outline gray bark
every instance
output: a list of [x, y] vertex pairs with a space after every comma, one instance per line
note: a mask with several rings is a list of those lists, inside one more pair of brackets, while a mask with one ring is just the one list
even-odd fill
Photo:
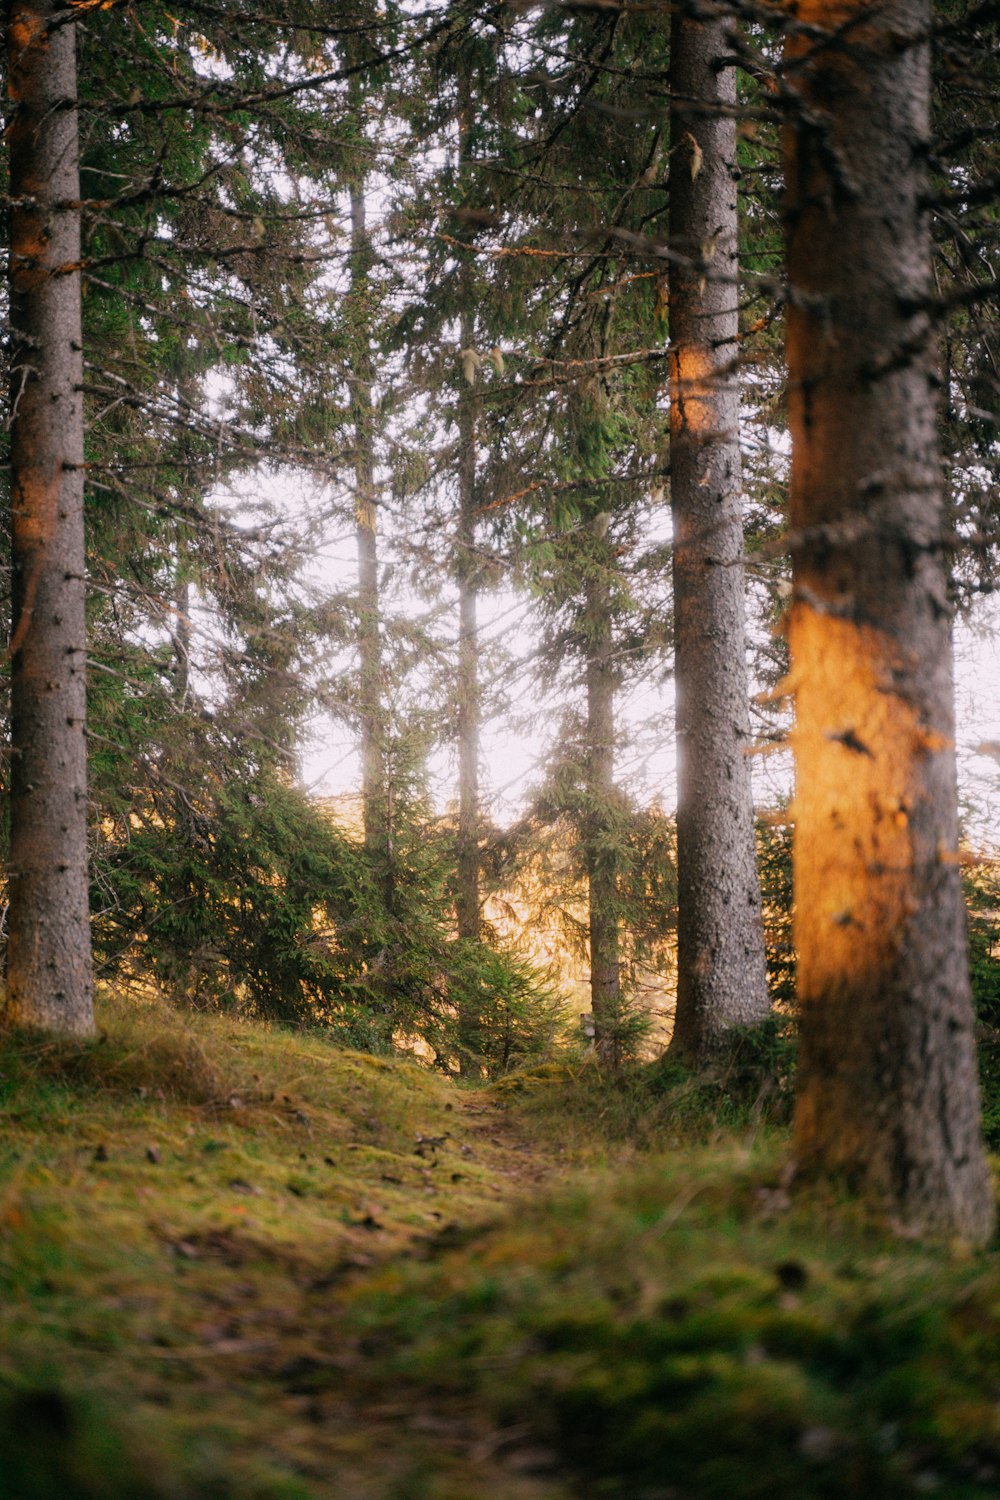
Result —
[[459, 602], [458, 680], [458, 748], [459, 772], [458, 867], [457, 914], [459, 937], [479, 938], [480, 932], [479, 849], [479, 746], [480, 720], [477, 615], [477, 572], [475, 556], [476, 525], [475, 484], [475, 421], [471, 394], [464, 394], [460, 424], [458, 562]]
[[[476, 556], [477, 507], [476, 488], [476, 398], [471, 386], [461, 392], [458, 414], [458, 521], [456, 539], [456, 567], [459, 596], [458, 663], [457, 687], [459, 787], [456, 914], [459, 938], [478, 939], [481, 935], [479, 765], [481, 707], [480, 702], [477, 613], [479, 572]], [[465, 1003], [459, 1016], [460, 1063], [463, 1071], [478, 1072], [476, 1056], [480, 1049], [480, 1017], [475, 1007]], [[460, 272], [461, 297], [460, 336], [462, 351], [472, 348], [475, 335], [470, 264], [465, 263]], [[463, 71], [459, 78], [459, 169], [467, 162], [469, 132], [473, 103], [469, 79]]]
[[77, 137], [75, 27], [67, 23], [50, 32], [48, 23], [60, 8], [53, 0], [13, 0], [7, 10], [11, 233], [11, 557], [13, 570], [11, 728], [12, 758], [9, 934], [6, 1023], [86, 1035], [94, 1029], [88, 891], [86, 755], [82, 360], [78, 141]]
[[372, 389], [373, 377], [365, 296], [371, 251], [367, 229], [364, 185], [351, 190], [351, 293], [358, 311], [351, 383], [355, 448], [355, 517], [358, 570], [358, 648], [359, 654], [362, 785], [365, 844], [369, 851], [385, 851], [388, 813], [386, 795], [382, 705], [380, 619]]
[[844, 1177], [903, 1226], [984, 1241], [993, 1226], [994, 1206], [983, 1153], [958, 858], [948, 600], [941, 544], [942, 496], [930, 327], [921, 306], [930, 289], [930, 243], [923, 209], [929, 106], [929, 6], [922, 0], [891, 0], [879, 8], [807, 0], [798, 13], [803, 26], [834, 30], [847, 41], [831, 47], [797, 37], [788, 46], [788, 78], [801, 97], [787, 134], [790, 412], [793, 438], [792, 523], [794, 590], [789, 627], [796, 710], [795, 889], [802, 1041], [794, 1144], [803, 1169]]
[[671, 30], [672, 140], [669, 225], [671, 246], [688, 260], [671, 265], [669, 284], [671, 404], [670, 470], [674, 536], [675, 669], [678, 763], [678, 998], [672, 1049], [696, 1064], [707, 1059], [734, 1027], [753, 1024], [767, 1015], [768, 1001], [748, 751], [750, 740], [746, 652], [738, 390], [734, 367], [738, 349], [736, 155], [735, 120], [719, 112], [735, 104], [735, 69], [718, 65], [729, 49], [722, 20], [699, 20], [675, 10]]
[[[458, 936], [464, 939], [478, 939], [481, 932], [479, 826], [479, 774], [480, 694], [478, 662], [476, 532], [476, 429], [474, 392], [470, 389], [460, 396], [459, 423], [459, 515], [456, 541], [459, 602], [458, 671], [457, 686], [459, 787], [456, 909]], [[459, 1018], [460, 1064], [463, 1072], [479, 1072], [476, 1057], [480, 1049], [480, 1017], [475, 1007], [464, 1002]], [[465, 312], [461, 320], [462, 349], [469, 348], [473, 337], [473, 319]]]
[[[585, 621], [587, 640], [587, 731], [586, 764], [587, 817], [583, 844], [588, 878], [588, 913], [590, 956], [590, 980], [595, 1049], [600, 1060], [614, 1067], [621, 1061], [621, 1002], [618, 906], [618, 862], [609, 828], [615, 794], [614, 779], [614, 712], [615, 690], [610, 602], [606, 576], [596, 571], [588, 576]], [[603, 560], [591, 559], [587, 566], [599, 569]]]
[[[191, 585], [189, 579], [183, 575], [178, 578], [173, 639], [175, 662], [175, 700], [179, 709], [188, 708], [191, 692], [191, 662], [192, 640], [191, 607]], [[185, 540], [178, 534], [177, 546], [178, 570], [184, 569]]]

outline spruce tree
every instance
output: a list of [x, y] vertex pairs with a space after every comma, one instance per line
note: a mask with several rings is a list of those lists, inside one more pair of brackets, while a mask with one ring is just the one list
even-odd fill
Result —
[[11, 214], [10, 525], [13, 585], [10, 641], [11, 681], [10, 905], [7, 950], [5, 1023], [83, 1035], [93, 1030], [88, 884], [87, 818], [83, 360], [80, 265], [81, 245], [75, 25], [52, 0], [11, 0], [7, 10], [7, 86], [12, 113], [9, 134]]
[[929, 320], [930, 243], [926, 218], [930, 11], [924, 0], [895, 0], [886, 7], [806, 5], [789, 35], [785, 63], [795, 105], [787, 138], [790, 412], [793, 450], [791, 538], [795, 588], [788, 626], [796, 707], [795, 892], [801, 1051], [794, 1145], [804, 1169], [845, 1177], [905, 1228], [985, 1241], [994, 1223], [993, 1194], [983, 1153], [958, 857], [948, 599], [941, 550], [942, 503]]
[[733, 1029], [760, 1021], [768, 1012], [760, 890], [756, 866], [750, 763], [749, 687], [746, 660], [738, 363], [736, 72], [731, 60], [728, 17], [691, 14], [682, 5], [673, 14], [670, 37], [671, 124], [669, 320], [670, 354], [670, 488], [673, 519], [674, 636], [678, 771], [678, 996], [672, 1050], [694, 1062], [706, 1061]]

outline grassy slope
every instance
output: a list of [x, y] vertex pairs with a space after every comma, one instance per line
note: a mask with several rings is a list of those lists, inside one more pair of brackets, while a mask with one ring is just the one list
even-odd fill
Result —
[[[336, 1051], [318, 1039], [150, 1012], [106, 1011], [106, 1039], [88, 1046], [0, 1045], [0, 1491], [5, 1500], [162, 1500], [166, 1497], [335, 1497], [344, 1500], [559, 1500], [577, 1493], [660, 1500], [741, 1496], [996, 1496], [1000, 1491], [1000, 1270], [996, 1259], [891, 1240], [830, 1199], [789, 1195], [781, 1183], [782, 1140], [729, 1133], [693, 1146], [691, 1097], [609, 1094], [584, 1081], [541, 1077], [526, 1090], [472, 1093], [418, 1068]], [[666, 1156], [607, 1143], [608, 1135], [633, 1136], [643, 1115], [646, 1132], [672, 1144]]]

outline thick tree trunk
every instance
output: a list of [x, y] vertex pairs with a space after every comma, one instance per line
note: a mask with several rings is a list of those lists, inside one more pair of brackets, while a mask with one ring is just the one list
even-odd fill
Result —
[[595, 1049], [600, 1060], [615, 1068], [621, 1060], [621, 1003], [618, 908], [618, 865], [610, 823], [614, 799], [614, 711], [615, 691], [610, 604], [606, 578], [596, 574], [588, 576], [586, 608], [587, 650], [586, 680], [587, 696], [586, 790], [588, 807], [584, 849], [588, 879], [588, 902], [591, 1004], [593, 1016]]
[[50, 32], [49, 21], [60, 8], [53, 0], [13, 0], [7, 10], [11, 224], [11, 549], [13, 574], [11, 743], [12, 759], [9, 933], [6, 1022], [86, 1035], [94, 1029], [88, 891], [86, 766], [82, 364], [79, 187], [76, 99], [75, 27], [65, 23]]
[[[841, 1175], [907, 1227], [985, 1240], [995, 1213], [980, 1137], [979, 1102], [958, 861], [948, 599], [941, 545], [941, 484], [935, 427], [934, 372], [925, 302], [930, 286], [929, 238], [922, 205], [928, 126], [928, 5], [922, 0], [892, 0], [880, 7], [806, 0], [797, 13], [803, 34], [789, 42], [786, 77], [800, 97], [787, 137], [789, 310], [788, 332], [793, 450], [792, 513], [794, 592], [789, 624], [796, 709], [795, 888], [802, 1060], [794, 1131], [797, 1157], [805, 1169]], [[823, 45], [813, 27], [837, 34], [837, 44]]]
[[355, 435], [355, 516], [358, 569], [358, 633], [363, 816], [366, 849], [385, 855], [387, 816], [381, 692], [381, 656], [377, 540], [377, 503], [375, 481], [372, 383], [372, 363], [368, 344], [369, 322], [365, 299], [371, 252], [366, 221], [366, 204], [363, 185], [351, 190], [351, 294], [357, 309], [356, 342], [351, 385]]
[[747, 753], [750, 741], [745, 627], [738, 386], [734, 367], [737, 353], [735, 69], [718, 65], [728, 51], [723, 21], [696, 19], [676, 9], [671, 29], [672, 143], [669, 226], [671, 247], [688, 259], [671, 265], [669, 292], [671, 401], [670, 473], [674, 534], [675, 669], [678, 760], [678, 1000], [672, 1048], [694, 1063], [707, 1060], [733, 1028], [762, 1020], [768, 1009], [760, 892], [756, 866], [752, 796]]

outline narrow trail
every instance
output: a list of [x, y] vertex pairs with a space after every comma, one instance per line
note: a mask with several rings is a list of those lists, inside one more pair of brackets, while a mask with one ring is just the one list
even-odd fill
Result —
[[486, 1094], [470, 1096], [463, 1108], [463, 1114], [470, 1123], [470, 1129], [499, 1154], [493, 1165], [499, 1177], [508, 1180], [513, 1195], [540, 1190], [566, 1172], [567, 1166], [564, 1154], [533, 1136], [523, 1121], [517, 1119], [509, 1105]]
[[[553, 1469], [553, 1455], [539, 1448], [524, 1426], [499, 1426], [485, 1417], [474, 1398], [442, 1394], [433, 1378], [399, 1379], [386, 1386], [373, 1371], [380, 1368], [395, 1339], [375, 1322], [360, 1334], [349, 1312], [372, 1299], [377, 1306], [423, 1266], [453, 1255], [459, 1268], [496, 1221], [541, 1194], [568, 1169], [560, 1151], [537, 1142], [509, 1105], [486, 1091], [457, 1093], [446, 1106], [448, 1131], [415, 1137], [412, 1159], [386, 1173], [382, 1161], [372, 1163], [368, 1216], [337, 1226], [336, 1249], [325, 1269], [295, 1267], [280, 1299], [270, 1297], [238, 1235], [202, 1248], [221, 1257], [230, 1274], [213, 1289], [202, 1288], [201, 1302], [212, 1309], [201, 1322], [215, 1341], [214, 1353], [189, 1347], [173, 1357], [204, 1402], [219, 1405], [224, 1387], [263, 1415], [255, 1439], [278, 1466], [290, 1464], [324, 1500], [535, 1500], [564, 1500], [569, 1491]], [[390, 1198], [394, 1192], [405, 1194], [414, 1165], [430, 1202], [433, 1228], [422, 1218], [406, 1222], [408, 1195], [398, 1207]], [[476, 1193], [450, 1199], [449, 1188], [462, 1189], [465, 1170], [483, 1173]]]
[[[407, 1063], [333, 1049], [311, 1037], [199, 1018], [178, 1026], [176, 1016], [123, 1008], [108, 1015], [106, 1039], [87, 1047], [8, 1048], [0, 1063], [6, 1083], [0, 1168], [0, 1277], [10, 1293], [0, 1307], [0, 1381], [57, 1389], [83, 1423], [135, 1432], [135, 1452], [163, 1451], [164, 1474], [195, 1474], [162, 1494], [269, 1500], [561, 1500], [566, 1492], [522, 1431], [499, 1428], [470, 1390], [407, 1364], [409, 1290], [442, 1273], [443, 1319], [495, 1227], [568, 1174], [570, 1161], [550, 1135], [535, 1139], [518, 1106], [494, 1089], [471, 1090]], [[98, 1474], [93, 1489], [66, 1493], [106, 1500], [106, 1479]], [[216, 1464], [222, 1479], [203, 1481], [204, 1464]], [[113, 1495], [147, 1494], [138, 1482]], [[53, 1434], [53, 1474], [63, 1460]]]

